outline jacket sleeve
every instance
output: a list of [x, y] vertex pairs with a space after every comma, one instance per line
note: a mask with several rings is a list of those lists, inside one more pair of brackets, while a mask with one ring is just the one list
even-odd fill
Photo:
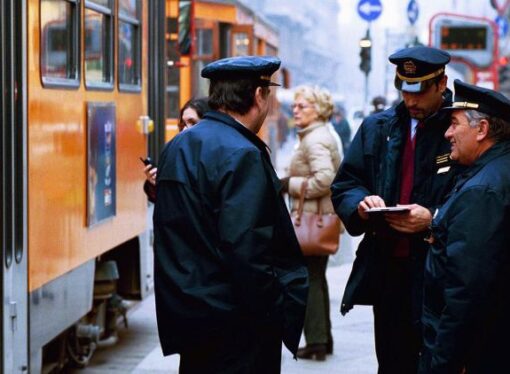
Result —
[[223, 262], [232, 276], [236, 295], [245, 312], [253, 318], [264, 319], [272, 319], [273, 314], [279, 315], [278, 307], [281, 303], [283, 297], [273, 265], [272, 245], [275, 227], [273, 215], [276, 208], [271, 202], [268, 195], [272, 190], [271, 182], [265, 171], [261, 154], [257, 150], [252, 151], [240, 150], [229, 159], [220, 172], [220, 183], [218, 188], [219, 204], [218, 224], [219, 240], [219, 254]]
[[[443, 296], [445, 305], [440, 316], [435, 342], [432, 349], [431, 373], [460, 373], [468, 353], [468, 344], [476, 338], [474, 332], [482, 328], [484, 316], [490, 308], [488, 301], [495, 286], [495, 281], [501, 271], [501, 264], [506, 263], [502, 258], [507, 256], [508, 236], [507, 232], [508, 212], [502, 198], [495, 191], [480, 187], [473, 187], [463, 192], [445, 215], [447, 232], [446, 253], [442, 254], [445, 258], [445, 274]], [[434, 246], [431, 251], [438, 251]]]
[[152, 184], [147, 180], [145, 180], [143, 187], [144, 192], [146, 193], [147, 197], [150, 202], [155, 203], [156, 201], [156, 186]]
[[[330, 186], [335, 176], [336, 171], [334, 166], [330, 149], [325, 145], [320, 142], [315, 142], [307, 147], [306, 154], [312, 175], [308, 178], [308, 186], [305, 192], [305, 199], [314, 199], [322, 197], [329, 194]], [[300, 196], [302, 183], [305, 177], [291, 177], [289, 181], [289, 194], [296, 198]]]
[[360, 218], [357, 212], [357, 207], [359, 203], [364, 197], [372, 194], [368, 186], [369, 182], [369, 177], [368, 173], [369, 165], [365, 164], [364, 139], [363, 133], [365, 124], [364, 122], [355, 136], [339, 170], [331, 186], [332, 200], [335, 210], [341, 219], [349, 233], [354, 236], [363, 234], [366, 228], [366, 222]]

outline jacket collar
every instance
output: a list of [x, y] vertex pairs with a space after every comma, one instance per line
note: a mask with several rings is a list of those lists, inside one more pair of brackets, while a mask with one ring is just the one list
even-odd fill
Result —
[[297, 133], [300, 139], [301, 139], [306, 135], [314, 130], [319, 127], [325, 126], [325, 122], [317, 121], [314, 122], [304, 128], [301, 128], [297, 130]]
[[204, 119], [210, 119], [221, 122], [226, 125], [233, 128], [246, 138], [265, 154], [269, 157], [270, 150], [268, 146], [255, 134], [244, 126], [233, 117], [225, 113], [217, 111], [209, 111], [204, 115]]
[[493, 160], [499, 157], [510, 153], [510, 141], [503, 141], [493, 145], [493, 146], [486, 151], [476, 160], [474, 164], [467, 168], [465, 172], [460, 175], [455, 187], [455, 190], [457, 190], [468, 180], [472, 177], [480, 170], [486, 165]]

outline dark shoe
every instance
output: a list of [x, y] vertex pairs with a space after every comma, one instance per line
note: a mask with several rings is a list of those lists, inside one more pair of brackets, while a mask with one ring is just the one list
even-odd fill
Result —
[[329, 341], [326, 345], [326, 353], [330, 355], [333, 354], [333, 341]]
[[326, 344], [311, 344], [304, 347], [298, 349], [297, 353], [297, 357], [303, 359], [308, 359], [318, 361], [326, 361], [326, 350], [327, 352]]

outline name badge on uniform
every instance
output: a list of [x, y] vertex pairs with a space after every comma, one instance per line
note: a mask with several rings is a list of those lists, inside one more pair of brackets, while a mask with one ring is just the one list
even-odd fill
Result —
[[442, 167], [438, 169], [437, 174], [442, 174], [448, 172], [450, 170], [450, 166], [444, 166], [446, 167]]

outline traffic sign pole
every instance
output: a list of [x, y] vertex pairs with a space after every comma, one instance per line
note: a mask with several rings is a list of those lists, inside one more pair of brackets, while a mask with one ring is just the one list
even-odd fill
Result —
[[496, 9], [499, 15], [503, 15], [506, 11], [510, 5], [510, 0], [490, 0], [490, 3], [493, 8]]
[[[357, 8], [358, 13], [360, 17], [364, 20], [368, 22], [367, 35], [359, 42], [365, 41], [369, 41], [371, 49], [370, 30], [370, 23], [375, 20], [381, 15], [383, 8], [381, 0], [359, 0]], [[365, 115], [368, 109], [369, 79], [370, 68], [369, 64], [371, 63], [371, 57], [366, 58], [368, 57], [362, 53], [365, 52], [371, 53], [370, 50], [363, 50], [363, 46], [359, 45], [362, 47], [362, 52], [360, 56], [362, 59], [360, 66], [361, 70], [365, 73], [364, 108]], [[363, 59], [367, 59], [367, 61], [363, 61]], [[369, 56], [371, 54], [366, 54]]]

